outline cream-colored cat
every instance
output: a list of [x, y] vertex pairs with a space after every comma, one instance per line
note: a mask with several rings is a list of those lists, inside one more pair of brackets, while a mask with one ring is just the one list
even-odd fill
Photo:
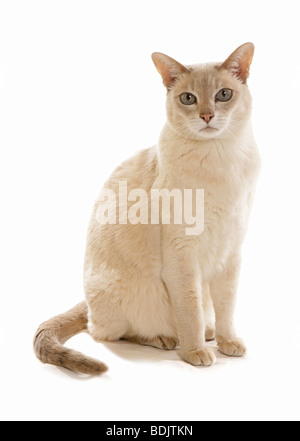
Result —
[[[95, 374], [103, 372], [107, 369], [104, 364], [62, 346], [65, 341], [80, 331], [86, 330], [98, 341], [115, 341], [123, 339], [164, 349], [177, 348], [181, 358], [191, 364], [209, 366], [215, 362], [214, 351], [204, 343], [216, 337], [219, 351], [229, 356], [244, 356], [246, 349], [242, 341], [237, 338], [233, 323], [234, 308], [241, 261], [241, 248], [245, 234], [260, 164], [259, 156], [251, 127], [251, 97], [246, 83], [254, 51], [254, 44], [248, 43], [240, 47], [223, 63], [212, 63], [185, 67], [162, 53], [154, 53], [152, 57], [167, 89], [167, 122], [161, 134], [158, 145], [141, 152], [121, 165], [106, 183], [105, 188], [113, 190], [119, 205], [119, 183], [127, 181], [128, 190], [143, 189], [149, 196], [152, 189], [180, 189], [184, 194], [184, 189], [204, 189], [204, 231], [199, 235], [186, 235], [186, 221], [179, 225], [172, 222], [168, 225], [145, 223], [133, 224], [118, 218], [116, 224], [100, 224], [98, 214], [104, 201], [102, 194], [96, 203], [88, 233], [84, 275], [86, 300], [68, 312], [52, 319], [40, 326], [34, 340], [35, 353], [42, 362], [63, 366], [76, 372]], [[134, 205], [132, 200], [128, 205], [128, 209]]]

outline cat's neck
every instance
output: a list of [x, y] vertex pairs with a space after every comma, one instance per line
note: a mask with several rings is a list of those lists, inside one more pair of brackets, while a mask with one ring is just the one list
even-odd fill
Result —
[[252, 155], [252, 145], [256, 146], [253, 138], [251, 124], [249, 120], [249, 124], [245, 124], [241, 129], [232, 134], [228, 133], [218, 138], [212, 139], [195, 140], [177, 132], [167, 123], [162, 131], [160, 138], [158, 147], [159, 163], [161, 173], [167, 175], [176, 177], [185, 175], [190, 178], [193, 176], [201, 176], [209, 180], [225, 179], [229, 172], [234, 173], [236, 169], [243, 168]]

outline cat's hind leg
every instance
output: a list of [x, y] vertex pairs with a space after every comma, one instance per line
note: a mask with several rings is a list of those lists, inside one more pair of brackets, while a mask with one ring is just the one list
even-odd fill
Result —
[[105, 305], [104, 302], [100, 302], [97, 306], [96, 302], [90, 302], [88, 305], [88, 331], [93, 338], [97, 341], [105, 341], [112, 342], [117, 341], [127, 334], [129, 327], [128, 322], [119, 309], [115, 308], [110, 305]]

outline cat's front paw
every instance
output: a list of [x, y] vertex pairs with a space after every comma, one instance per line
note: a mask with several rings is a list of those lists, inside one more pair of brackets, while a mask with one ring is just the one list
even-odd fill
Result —
[[223, 354], [232, 357], [243, 357], [246, 353], [247, 350], [245, 345], [242, 340], [238, 339], [234, 339], [234, 340], [225, 341], [220, 341], [218, 345], [218, 350]]
[[179, 354], [182, 359], [187, 362], [193, 365], [198, 366], [210, 366], [214, 364], [215, 364], [216, 360], [215, 354], [211, 348], [202, 348], [204, 349], [199, 349], [191, 351], [179, 351]]

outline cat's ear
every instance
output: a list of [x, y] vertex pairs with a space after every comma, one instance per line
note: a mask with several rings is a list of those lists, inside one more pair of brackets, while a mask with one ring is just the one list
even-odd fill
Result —
[[188, 72], [187, 68], [175, 60], [168, 56], [164, 54], [156, 52], [152, 54], [152, 59], [158, 71], [162, 77], [164, 86], [165, 85], [169, 90], [174, 83], [183, 73]]
[[220, 67], [220, 69], [224, 69], [229, 70], [232, 74], [238, 78], [244, 83], [246, 83], [249, 76], [249, 72], [251, 64], [253, 59], [255, 46], [251, 43], [246, 43], [238, 48]]

